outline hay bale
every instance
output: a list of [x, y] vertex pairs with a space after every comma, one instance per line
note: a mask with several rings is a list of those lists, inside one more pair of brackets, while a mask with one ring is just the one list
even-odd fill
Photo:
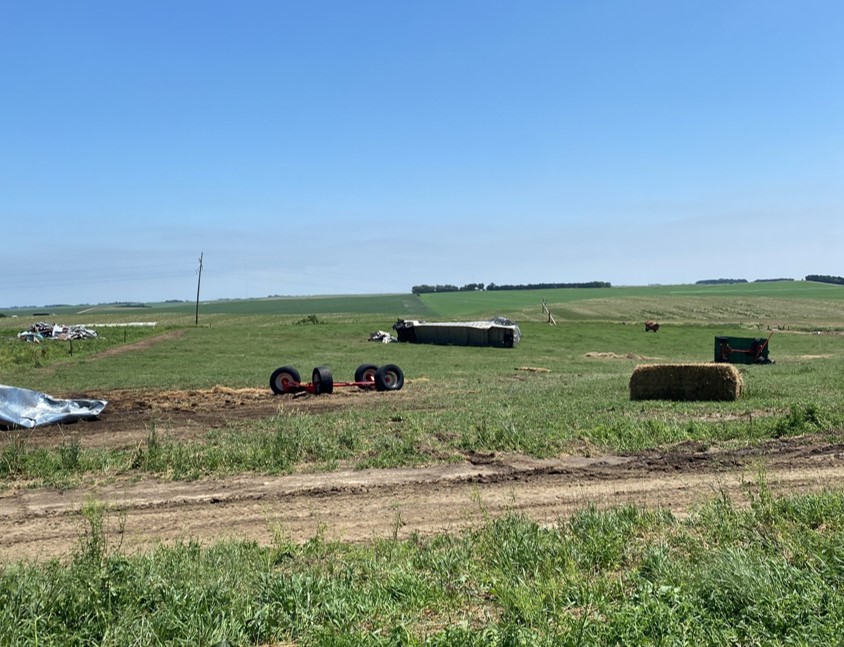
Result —
[[630, 379], [630, 400], [650, 400], [655, 399], [685, 401], [733, 401], [738, 399], [743, 389], [743, 379], [738, 370], [731, 364], [681, 364], [641, 365], [636, 367]]

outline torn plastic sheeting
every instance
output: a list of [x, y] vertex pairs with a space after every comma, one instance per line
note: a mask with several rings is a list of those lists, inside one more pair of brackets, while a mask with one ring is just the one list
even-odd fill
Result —
[[59, 399], [37, 391], [4, 385], [0, 385], [0, 423], [15, 425], [27, 428], [31, 428], [41, 425], [80, 420], [93, 418], [100, 414], [108, 401], [88, 399]]

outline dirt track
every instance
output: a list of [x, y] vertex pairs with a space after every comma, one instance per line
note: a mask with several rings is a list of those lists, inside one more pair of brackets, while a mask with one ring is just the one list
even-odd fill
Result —
[[[0, 491], [0, 516], [5, 531], [0, 538], [0, 561], [61, 557], [73, 550], [85, 526], [80, 511], [87, 500], [108, 504], [111, 538], [127, 550], [146, 549], [158, 543], [190, 539], [205, 543], [229, 537], [270, 543], [278, 533], [289, 540], [304, 541], [320, 533], [326, 538], [353, 541], [460, 530], [511, 510], [545, 523], [552, 523], [591, 503], [599, 507], [627, 503], [650, 508], [662, 507], [682, 516], [700, 502], [722, 494], [744, 503], [744, 488], [762, 469], [773, 492], [812, 492], [838, 483], [844, 475], [844, 446], [806, 437], [775, 441], [747, 450], [704, 449], [690, 444], [667, 453], [630, 456], [566, 457], [542, 461], [521, 456], [467, 455], [462, 463], [415, 469], [365, 470], [269, 477], [247, 475], [190, 482], [122, 479], [66, 491], [15, 487]], [[274, 396], [268, 390], [220, 388], [206, 391], [155, 393], [116, 391], [101, 396], [110, 401], [99, 421], [41, 428], [27, 432], [27, 444], [50, 446], [76, 437], [83, 446], [133, 446], [147, 438], [152, 420], [165, 425], [169, 435], [197, 438], [215, 424], [297, 409], [321, 410], [366, 402], [385, 394], [337, 393], [330, 398]], [[122, 536], [114, 532], [122, 515], [125, 523]]]

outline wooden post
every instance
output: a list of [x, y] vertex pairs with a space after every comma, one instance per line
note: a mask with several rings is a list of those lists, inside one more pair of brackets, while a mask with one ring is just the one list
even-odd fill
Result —
[[546, 301], [543, 298], [542, 303], [543, 312], [547, 314], [548, 318], [548, 321], [549, 325], [556, 325], [556, 322], [553, 317], [549, 309], [548, 309]]

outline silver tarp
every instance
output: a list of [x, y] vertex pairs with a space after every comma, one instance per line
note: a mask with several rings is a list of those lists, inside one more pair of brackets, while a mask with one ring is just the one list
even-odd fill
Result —
[[106, 407], [107, 401], [82, 399], [58, 399], [40, 392], [22, 388], [0, 385], [0, 424], [13, 425], [29, 428], [41, 425], [62, 422], [68, 422], [96, 417]]

